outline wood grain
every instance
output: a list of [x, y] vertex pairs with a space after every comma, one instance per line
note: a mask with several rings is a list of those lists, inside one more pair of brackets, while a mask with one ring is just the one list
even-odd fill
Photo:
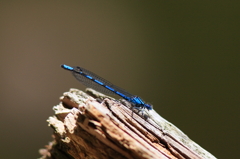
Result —
[[45, 149], [41, 149], [40, 152], [43, 158], [55, 159], [55, 158], [96, 159], [108, 159], [112, 158], [117, 159], [122, 159], [124, 158], [133, 159], [215, 159], [216, 158], [186, 136], [183, 132], [163, 118], [153, 110], [145, 110], [141, 111], [137, 110], [132, 110], [127, 102], [120, 102], [110, 97], [106, 96], [91, 89], [87, 90], [88, 94], [76, 89], [70, 89], [70, 91], [64, 93], [63, 97], [60, 98], [61, 102], [60, 104], [54, 107], [55, 114], [53, 117], [49, 117], [48, 121], [49, 125], [54, 129], [54, 139]]

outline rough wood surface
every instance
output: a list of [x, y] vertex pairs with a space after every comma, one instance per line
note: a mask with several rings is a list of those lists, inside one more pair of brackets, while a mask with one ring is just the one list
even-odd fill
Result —
[[120, 159], [126, 158], [131, 159], [174, 159], [178, 158], [183, 159], [215, 159], [215, 157], [188, 138], [185, 134], [172, 124], [164, 119], [153, 110], [149, 111], [147, 110], [141, 111], [129, 109], [131, 106], [125, 101], [120, 102], [110, 97], [108, 97], [91, 89], [87, 90], [88, 94], [76, 89], [70, 89], [70, 92], [65, 92], [63, 97], [60, 98], [61, 103], [53, 108], [55, 112], [55, 116], [51, 117], [47, 120], [49, 124], [54, 130], [54, 140], [44, 149], [40, 149], [41, 159], [63, 159], [67, 158], [84, 159], [105, 159], [109, 158]]

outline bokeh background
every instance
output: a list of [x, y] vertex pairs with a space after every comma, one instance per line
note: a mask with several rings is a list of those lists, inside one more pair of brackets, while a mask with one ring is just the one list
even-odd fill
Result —
[[0, 111], [0, 157], [5, 159], [18, 158], [39, 158], [38, 149], [43, 148], [51, 139], [52, 130], [47, 124], [46, 119], [53, 114], [52, 107], [58, 104], [60, 95], [71, 88], [85, 89], [82, 85], [72, 77], [70, 73], [60, 68], [60, 64], [67, 64], [73, 66], [79, 65], [94, 72], [154, 105], [154, 109], [163, 117], [178, 127], [194, 141], [218, 158], [237, 158], [240, 145], [239, 135], [240, 73], [240, 51], [239, 47], [240, 41], [239, 2], [225, 1], [176, 2], [170, 1], [96, 1], [12, 1], [0, 0], [0, 71], [1, 77], [0, 88], [0, 98], [1, 102]]

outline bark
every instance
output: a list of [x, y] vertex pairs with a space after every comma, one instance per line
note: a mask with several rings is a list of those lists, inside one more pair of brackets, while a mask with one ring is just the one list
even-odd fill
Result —
[[45, 149], [40, 149], [41, 159], [64, 159], [68, 158], [83, 159], [109, 159], [107, 158], [121, 159], [125, 158], [132, 159], [202, 159], [214, 159], [216, 158], [190, 139], [181, 131], [175, 126], [164, 119], [153, 110], [142, 110], [142, 111], [131, 109], [131, 105], [127, 102], [123, 100], [121, 102], [90, 89], [86, 90], [88, 94], [76, 89], [70, 89], [70, 91], [64, 93], [63, 97], [60, 98], [61, 103], [53, 108], [55, 112], [55, 115], [47, 120], [49, 124], [54, 130], [54, 140], [47, 145]]

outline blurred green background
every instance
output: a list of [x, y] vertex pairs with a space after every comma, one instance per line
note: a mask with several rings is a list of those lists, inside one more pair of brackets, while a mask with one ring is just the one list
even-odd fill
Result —
[[59, 103], [59, 97], [70, 88], [85, 88], [67, 72], [60, 68], [60, 64], [67, 64], [73, 66], [79, 65], [92, 71], [134, 94], [141, 96], [144, 100], [154, 105], [154, 109], [167, 120], [173, 123], [193, 140], [218, 158], [237, 158], [240, 145], [239, 141], [240, 67], [240, 36], [239, 31], [240, 25], [239, 2], [221, 1], [180, 2], [166, 1], [103, 1], [99, 2], [87, 1], [1, 1], [0, 2], [0, 65], [1, 81], [0, 98], [1, 102], [0, 113], [0, 150], [1, 158], [7, 159], [16, 158], [39, 158], [38, 149], [43, 148], [51, 139], [52, 129], [47, 126], [46, 119], [53, 114], [52, 107]]

